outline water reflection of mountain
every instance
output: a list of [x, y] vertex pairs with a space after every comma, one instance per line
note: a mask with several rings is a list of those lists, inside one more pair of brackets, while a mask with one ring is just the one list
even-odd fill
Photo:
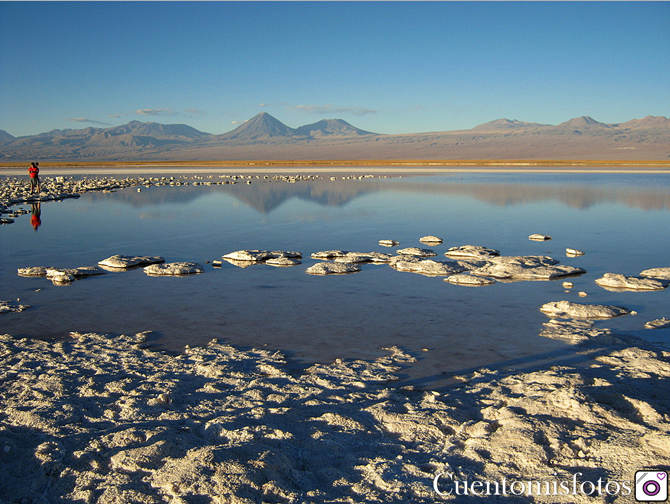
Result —
[[[299, 181], [295, 183], [254, 181], [250, 184], [243, 183], [211, 186], [167, 186], [146, 188], [140, 193], [133, 189], [124, 190], [114, 195], [115, 199], [136, 207], [186, 203], [208, 195], [220, 193], [228, 194], [261, 213], [269, 213], [290, 199], [297, 198], [326, 206], [342, 206], [357, 198], [370, 193], [391, 191], [407, 193], [466, 196], [497, 206], [507, 206], [546, 201], [557, 201], [571, 208], [584, 209], [603, 203], [615, 203], [643, 210], [670, 210], [670, 189], [667, 184], [660, 185], [636, 185], [632, 186], [591, 184], [462, 182], [455, 177], [453, 181], [445, 181], [385, 179]], [[107, 196], [99, 193], [91, 193], [87, 196], [94, 200]]]

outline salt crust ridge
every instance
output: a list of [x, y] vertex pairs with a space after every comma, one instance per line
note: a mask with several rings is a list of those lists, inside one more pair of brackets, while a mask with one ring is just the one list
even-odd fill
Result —
[[[440, 500], [431, 487], [436, 473], [451, 470], [461, 479], [569, 481], [579, 471], [579, 481], [631, 481], [637, 468], [669, 466], [670, 408], [660, 391], [670, 377], [670, 354], [643, 342], [580, 322], [553, 320], [544, 325], [547, 335], [583, 333], [584, 344], [575, 347], [575, 354], [593, 358], [591, 365], [561, 365], [523, 372], [479, 369], [464, 384], [439, 392], [392, 388], [389, 384], [401, 366], [415, 359], [397, 347], [376, 361], [337, 361], [329, 365], [317, 364], [299, 376], [287, 374], [282, 353], [253, 349], [244, 351], [219, 342], [174, 356], [145, 349], [148, 332], [126, 337], [76, 333], [71, 341], [49, 342], [0, 335], [0, 501], [137, 503], [229, 502], [233, 503], [282, 502], [296, 503], [383, 502], [433, 503]], [[533, 496], [533, 503], [630, 502], [625, 498], [577, 496]], [[526, 500], [507, 496], [486, 502], [520, 502]]]

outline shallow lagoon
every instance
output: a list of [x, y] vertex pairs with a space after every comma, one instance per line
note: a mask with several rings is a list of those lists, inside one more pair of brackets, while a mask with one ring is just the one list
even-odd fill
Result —
[[[28, 214], [1, 228], [2, 248], [0, 259], [0, 299], [17, 299], [34, 307], [28, 311], [2, 316], [2, 332], [16, 335], [62, 338], [72, 331], [127, 333], [152, 330], [156, 347], [178, 352], [185, 345], [203, 345], [214, 337], [236, 345], [284, 350], [297, 369], [314, 361], [328, 362], [336, 358], [372, 358], [384, 354], [382, 347], [397, 345], [409, 350], [420, 360], [405, 372], [406, 382], [435, 387], [449, 377], [480, 366], [520, 368], [550, 359], [572, 358], [571, 348], [562, 343], [537, 336], [547, 318], [538, 309], [545, 302], [562, 300], [626, 306], [639, 314], [597, 323], [652, 340], [669, 341], [667, 331], [642, 330], [645, 321], [670, 315], [670, 292], [611, 292], [597, 286], [594, 281], [608, 271], [632, 276], [647, 268], [670, 266], [670, 177], [666, 175], [582, 174], [458, 174], [449, 176], [351, 180], [323, 180], [290, 184], [253, 179], [251, 185], [156, 187], [87, 194], [78, 199], [42, 204], [42, 224], [35, 233]], [[566, 293], [561, 280], [505, 283], [476, 288], [451, 285], [438, 278], [398, 272], [386, 265], [365, 264], [361, 273], [323, 277], [305, 275], [312, 252], [334, 249], [391, 252], [377, 243], [381, 239], [396, 239], [401, 247], [422, 246], [417, 239], [430, 233], [444, 238], [444, 244], [433, 248], [442, 260], [448, 247], [469, 244], [496, 248], [504, 255], [550, 255], [562, 263], [587, 269], [586, 275], [570, 279], [575, 287]], [[16, 268], [36, 265], [71, 267], [92, 265], [113, 254], [162, 255], [168, 261], [193, 261], [205, 264], [206, 273], [184, 278], [149, 278], [141, 269], [84, 279], [59, 288], [44, 279], [19, 278]], [[206, 263], [239, 249], [297, 250], [304, 254], [303, 264], [286, 269], [260, 264], [241, 269], [225, 262], [220, 269]], [[586, 256], [572, 258], [565, 257], [565, 247], [585, 250]], [[551, 242], [528, 241], [531, 233], [551, 234]]]

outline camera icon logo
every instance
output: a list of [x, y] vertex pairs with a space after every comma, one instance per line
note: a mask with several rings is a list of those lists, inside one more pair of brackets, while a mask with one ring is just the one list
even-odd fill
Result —
[[637, 471], [635, 474], [635, 499], [640, 502], [665, 502], [668, 498], [668, 473], [664, 471]]

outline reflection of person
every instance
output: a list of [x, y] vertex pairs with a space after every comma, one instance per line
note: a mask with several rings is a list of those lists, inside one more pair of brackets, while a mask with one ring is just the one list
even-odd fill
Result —
[[41, 224], [41, 203], [32, 203], [32, 211], [31, 224], [36, 232]]
[[29, 171], [31, 186], [31, 191], [30, 189], [31, 194], [35, 193], [35, 192], [39, 193], [41, 190], [39, 176], [39, 163], [35, 162], [32, 162]]

